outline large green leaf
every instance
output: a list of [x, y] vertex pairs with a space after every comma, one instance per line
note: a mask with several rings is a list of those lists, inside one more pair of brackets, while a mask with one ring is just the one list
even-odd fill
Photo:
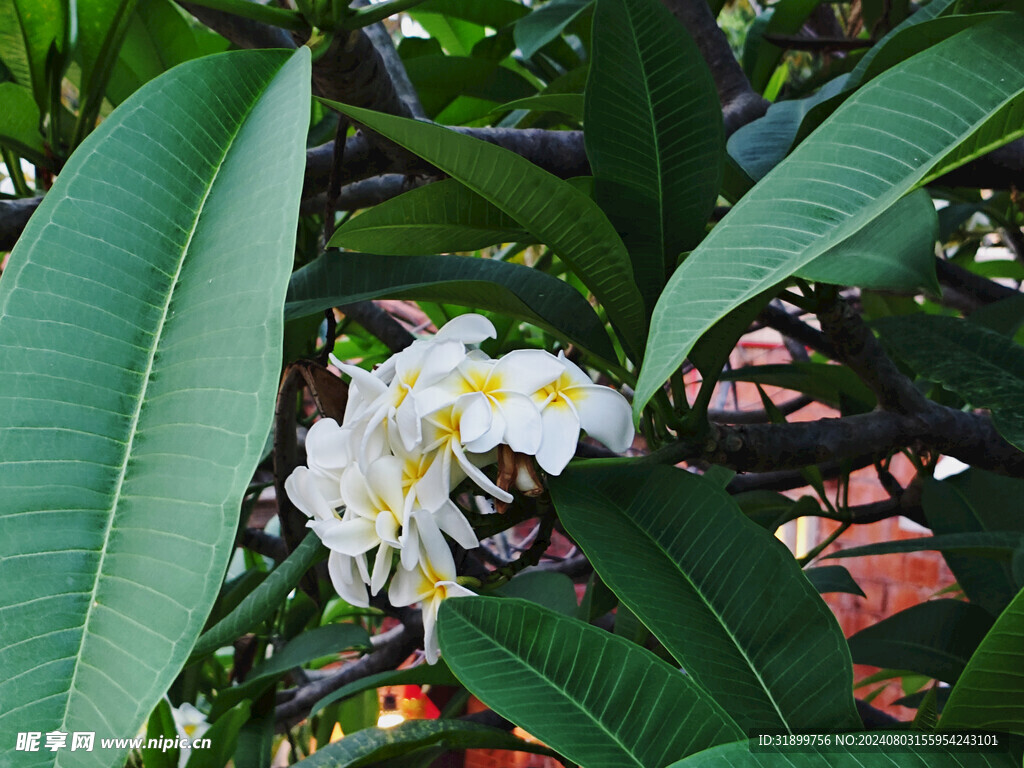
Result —
[[438, 719], [434, 720], [411, 720], [389, 729], [368, 728], [318, 749], [312, 756], [295, 764], [304, 768], [357, 768], [364, 766], [385, 764], [415, 749], [430, 745], [441, 745], [448, 749], [500, 749], [551, 755], [552, 751], [539, 744], [528, 742], [500, 729], [475, 723], [456, 720]]
[[657, 637], [688, 673], [720, 703], [747, 733], [752, 729], [794, 730], [821, 727], [851, 728], [859, 725], [852, 695], [852, 670], [846, 644], [835, 618], [782, 543], [746, 517], [725, 490], [702, 477], [673, 467], [613, 464], [597, 461], [578, 464], [549, 480], [553, 501], [567, 530], [585, 552], [602, 579]]
[[492, 60], [459, 56], [425, 55], [416, 57], [406, 62], [406, 69], [428, 116], [436, 117], [459, 96], [466, 96], [498, 103], [502, 103], [534, 94], [536, 89], [521, 75]]
[[955, 318], [935, 315], [910, 315], [879, 319], [875, 324], [886, 347], [909, 364], [921, 376], [941, 384], [958, 394], [973, 406], [991, 409], [993, 423], [1007, 441], [1024, 451], [1024, 348], [1004, 335], [979, 325]]
[[51, 46], [62, 42], [65, 20], [65, 0], [0, 0], [0, 57], [18, 83], [31, 88], [40, 111], [46, 109], [49, 102], [49, 94], [46, 65]]
[[594, 17], [593, 49], [585, 101], [585, 135], [587, 155], [594, 173], [596, 199], [623, 237], [632, 259], [635, 276], [648, 308], [653, 306], [680, 253], [691, 250], [703, 237], [721, 185], [724, 135], [721, 111], [715, 86], [703, 57], [687, 31], [658, 0], [598, 0]]
[[849, 638], [849, 645], [854, 663], [906, 670], [951, 683], [955, 682], [992, 623], [992, 616], [980, 606], [958, 600], [942, 599], [920, 603], [867, 627]]
[[[758, 747], [756, 740], [739, 742], [714, 748], [675, 763], [669, 768], [804, 768], [1016, 768], [1016, 762], [1005, 748], [985, 751], [974, 748], [930, 746], [926, 748], [911, 746], [919, 743], [923, 735], [919, 732], [883, 731], [873, 735], [853, 734], [842, 735], [850, 746], [838, 745], [839, 733], [828, 733], [830, 745], [819, 747]], [[860, 745], [865, 738], [868, 744]]]
[[0, 143], [35, 162], [42, 164], [45, 160], [45, 151], [40, 130], [40, 113], [30, 88], [11, 82], [0, 83]]
[[654, 310], [646, 355], [633, 404], [637, 414], [680, 364], [703, 333], [738, 305], [787, 279], [824, 252], [870, 224], [908, 191], [931, 178], [1024, 133], [1024, 72], [1004, 55], [1024, 43], [1024, 18], [974, 26], [891, 69], [861, 88], [814, 133], [749, 193], [730, 212], [674, 274]]
[[[5, 733], [36, 730], [95, 731], [97, 739], [134, 734], [180, 670], [213, 602], [235, 537], [240, 501], [262, 451], [272, 414], [280, 362], [283, 295], [293, 256], [308, 115], [309, 51], [285, 52], [238, 52], [191, 62], [147, 85], [104, 122], [71, 159], [26, 228], [0, 281], [0, 480], [4, 501], [0, 525], [0, 668], [0, 723]], [[116, 752], [78, 750], [27, 754], [24, 765], [111, 765], [123, 760]]]
[[571, 760], [589, 768], [659, 768], [680, 757], [742, 737], [743, 733], [727, 713], [688, 677], [630, 641], [518, 598], [469, 597], [449, 600], [442, 605], [439, 624], [440, 644], [446, 661], [465, 686], [491, 708]]
[[131, 17], [104, 95], [113, 104], [117, 105], [145, 83], [178, 64], [188, 60], [224, 50], [228, 42], [206, 28], [191, 23], [180, 7], [170, 0], [147, 0], [141, 7], [137, 5]]
[[497, 146], [433, 125], [330, 102], [337, 109], [432, 163], [511, 216], [529, 232], [552, 248], [577, 274], [603, 305], [635, 359], [639, 355], [647, 326], [643, 300], [637, 288], [627, 251], [614, 228], [593, 200], [570, 184], [539, 168], [520, 156]]
[[499, 29], [528, 14], [530, 10], [514, 0], [427, 0], [417, 6], [418, 13], [429, 13], [462, 19], [483, 26]]
[[940, 722], [941, 729], [959, 729], [974, 728], [1010, 732], [1024, 735], [1024, 665], [1021, 658], [1024, 647], [1024, 591], [1021, 591], [1000, 616], [968, 663], [956, 684], [944, 709]]
[[496, 311], [531, 322], [608, 360], [616, 359], [608, 335], [593, 309], [577, 290], [565, 282], [530, 267], [483, 258], [456, 256], [388, 256], [335, 252], [327, 252], [292, 276], [285, 317], [293, 318], [360, 300], [387, 297], [451, 303]]
[[328, 245], [369, 253], [395, 255], [423, 255], [473, 251], [499, 243], [528, 241], [533, 239], [514, 219], [456, 180], [447, 179], [411, 190], [349, 219], [336, 230]]
[[566, 27], [590, 5], [593, 0], [550, 0], [543, 5], [533, 9], [528, 15], [518, 20], [513, 28], [515, 42], [524, 57], [530, 58], [548, 43], [558, 37]]
[[935, 243], [938, 232], [938, 217], [931, 197], [926, 190], [920, 189], [900, 199], [871, 224], [827, 251], [799, 270], [797, 274], [805, 279], [843, 285], [855, 285], [865, 288], [912, 292], [925, 287], [937, 295], [940, 291], [935, 270]]
[[[1017, 535], [1024, 533], [1024, 522], [1018, 512], [1020, 481], [1001, 477], [1014, 485], [1015, 495], [1002, 499], [998, 498], [994, 484], [983, 481], [996, 476], [969, 469], [966, 474], [977, 476], [983, 495], [971, 497], [971, 478], [951, 478], [945, 481], [925, 480], [922, 485], [921, 504], [929, 527], [939, 536], [1005, 530], [1009, 527], [999, 517], [1017, 518]], [[944, 557], [959, 585], [970, 601], [982, 606], [994, 616], [998, 615], [1015, 596], [1017, 591], [1013, 578], [1009, 561], [1000, 562], [988, 557], [979, 557], [971, 553], [943, 552]]]

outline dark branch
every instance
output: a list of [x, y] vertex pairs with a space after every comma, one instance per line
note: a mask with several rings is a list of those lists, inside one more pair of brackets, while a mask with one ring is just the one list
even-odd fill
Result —
[[[377, 205], [415, 188], [435, 180], [424, 176], [409, 176], [398, 174], [388, 174], [367, 178], [342, 187], [336, 203], [337, 211], [353, 211]], [[326, 199], [326, 194], [320, 194], [305, 200], [299, 210], [303, 214], [314, 214], [322, 212]]]
[[975, 302], [975, 307], [1018, 295], [1018, 291], [995, 282], [972, 272], [944, 259], [936, 259], [936, 270], [938, 279], [942, 285], [953, 289], [962, 295], [966, 295]]
[[835, 359], [849, 366], [873, 392], [882, 408], [904, 414], [918, 413], [927, 409], [928, 401], [908, 377], [902, 374], [857, 313], [843, 299], [838, 299], [817, 315], [823, 331], [830, 340], [838, 355]]
[[255, 528], [245, 528], [241, 531], [238, 542], [239, 545], [253, 552], [269, 557], [277, 562], [283, 561], [289, 553], [287, 546], [282, 538], [267, 533], [261, 529]]
[[187, 2], [179, 1], [180, 5], [206, 26], [220, 34], [238, 47], [251, 49], [272, 48], [295, 48], [296, 44], [288, 33], [283, 29], [221, 11], [215, 10]]
[[[742, 424], [767, 423], [773, 420], [764, 408], [746, 411], [708, 410], [708, 417], [711, 422], [729, 424]], [[815, 401], [806, 395], [800, 395], [784, 403], [775, 406], [782, 415], [788, 415], [801, 409]]]
[[380, 340], [393, 352], [397, 352], [409, 346], [414, 340], [413, 335], [387, 312], [373, 301], [367, 300], [342, 306], [338, 308], [346, 317], [357, 322]]
[[[737, 475], [728, 483], [727, 490], [731, 495], [757, 490], [783, 491], [807, 486], [806, 473], [800, 469], [763, 472], [751, 472]], [[831, 461], [816, 465], [823, 479], [829, 480], [873, 464], [884, 456], [874, 452], [842, 461]]]
[[773, 303], [765, 308], [759, 315], [759, 320], [766, 325], [778, 331], [783, 335], [832, 359], [836, 359], [838, 354], [833, 345], [824, 334], [801, 321], [798, 316], [792, 315], [780, 306]]

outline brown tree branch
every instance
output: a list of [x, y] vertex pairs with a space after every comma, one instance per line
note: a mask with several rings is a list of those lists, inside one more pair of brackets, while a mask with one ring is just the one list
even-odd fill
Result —
[[32, 214], [36, 209], [41, 201], [41, 197], [10, 200], [0, 200], [0, 251], [8, 251], [12, 249]]

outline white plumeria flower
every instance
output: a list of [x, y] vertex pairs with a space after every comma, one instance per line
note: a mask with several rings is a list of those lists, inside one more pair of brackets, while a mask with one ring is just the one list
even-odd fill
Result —
[[480, 393], [486, 397], [492, 412], [490, 427], [486, 433], [465, 443], [464, 447], [470, 452], [483, 453], [491, 450], [501, 443], [506, 443], [516, 452], [534, 455], [540, 446], [542, 435], [541, 415], [529, 395], [558, 378], [564, 371], [557, 358], [542, 350], [516, 350], [497, 360], [491, 360], [481, 354], [469, 353], [451, 373], [438, 383], [414, 396], [417, 410], [421, 417], [451, 403], [465, 394]]
[[[389, 588], [389, 601], [396, 607], [411, 605], [417, 602], [421, 604], [424, 632], [424, 649], [428, 663], [435, 664], [439, 657], [436, 626], [438, 612], [442, 601], [451, 597], [472, 596], [474, 593], [458, 584], [454, 560], [443, 537], [437, 529], [429, 525], [422, 525], [421, 552], [415, 567], [411, 569], [401, 568], [397, 570]], [[422, 517], [425, 513], [416, 510], [413, 517]]]
[[557, 359], [564, 368], [559, 378], [535, 392], [533, 399], [541, 413], [543, 428], [543, 437], [536, 458], [541, 467], [551, 475], [559, 475], [574, 455], [581, 429], [616, 452], [622, 452], [632, 444], [634, 436], [630, 405], [620, 393], [608, 387], [595, 385], [583, 371], [560, 352]]
[[492, 412], [488, 398], [482, 393], [476, 392], [461, 396], [452, 403], [425, 415], [422, 420], [422, 451], [427, 452], [438, 452], [441, 463], [441, 475], [443, 482], [450, 485], [453, 470], [452, 463], [453, 457], [459, 468], [483, 490], [499, 500], [511, 502], [512, 496], [494, 484], [473, 462], [464, 449], [465, 445], [486, 435], [490, 429], [492, 421]]
[[388, 422], [393, 420], [406, 447], [411, 451], [420, 439], [420, 424], [415, 407], [409, 395], [432, 385], [447, 376], [466, 356], [466, 344], [478, 342], [497, 335], [492, 323], [482, 316], [472, 314], [458, 317], [446, 324], [430, 339], [419, 340], [392, 357], [372, 373], [332, 358], [339, 369], [351, 376], [356, 393], [355, 398], [350, 397], [345, 416], [345, 423], [359, 424], [364, 436], [360, 462], [364, 465], [377, 456], [371, 454], [368, 460], [365, 445], [380, 445], [380, 436], [386, 434]]
[[333, 584], [339, 595], [352, 605], [367, 607], [369, 603], [365, 585], [369, 580], [365, 554], [351, 556], [331, 547], [327, 542], [346, 538], [350, 516], [341, 517], [337, 510], [343, 505], [339, 479], [299, 466], [286, 480], [285, 488], [289, 498], [296, 507], [312, 519], [307, 524], [329, 548], [328, 570]]
[[[191, 743], [195, 740], [203, 737], [210, 725], [205, 715], [192, 704], [185, 702], [179, 708], [171, 707], [171, 712], [177, 733], [180, 738]], [[183, 768], [187, 763], [191, 754], [191, 747], [183, 746], [179, 748], [179, 768]]]

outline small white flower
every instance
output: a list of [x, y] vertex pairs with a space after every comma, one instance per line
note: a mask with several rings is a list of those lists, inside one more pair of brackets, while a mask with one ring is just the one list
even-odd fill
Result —
[[616, 452], [624, 451], [631, 445], [634, 435], [630, 405], [620, 393], [608, 387], [595, 385], [586, 374], [560, 352], [557, 359], [563, 366], [563, 373], [549, 384], [539, 389], [533, 396], [534, 401], [540, 411], [543, 425], [543, 438], [536, 456], [538, 463], [548, 474], [559, 475], [574, 454], [581, 429]]
[[[191, 742], [202, 737], [210, 727], [205, 715], [193, 705], [187, 702], [176, 708], [171, 706], [171, 712], [179, 738]], [[185, 766], [191, 754], [191, 747], [179, 747], [179, 768]]]
[[[420, 557], [413, 569], [401, 568], [397, 570], [389, 588], [389, 600], [396, 607], [420, 603], [424, 628], [424, 648], [428, 663], [435, 664], [439, 656], [436, 627], [437, 615], [442, 601], [451, 597], [471, 596], [475, 594], [458, 584], [454, 560], [440, 531], [428, 524], [421, 524]], [[413, 516], [419, 517], [425, 514], [417, 510]]]

